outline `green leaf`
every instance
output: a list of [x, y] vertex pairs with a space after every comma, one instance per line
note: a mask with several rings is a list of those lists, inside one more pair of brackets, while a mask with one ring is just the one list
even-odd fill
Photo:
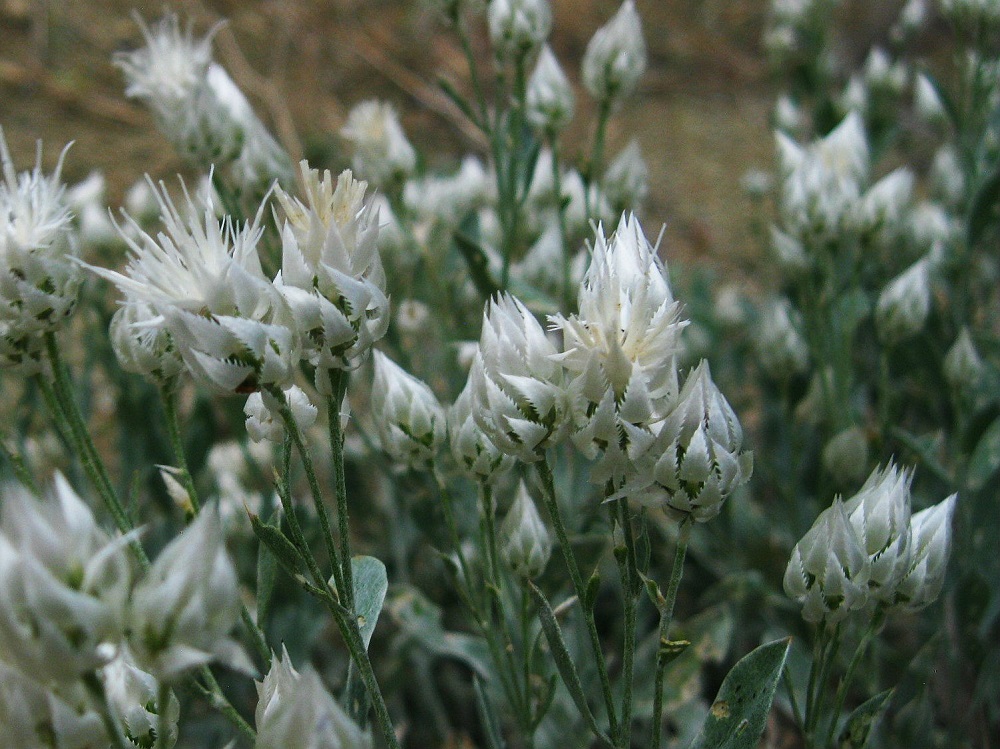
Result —
[[1000, 468], [1000, 417], [987, 428], [973, 451], [969, 461], [967, 472], [967, 485], [973, 491], [980, 491]]
[[454, 86], [451, 82], [444, 78], [438, 78], [438, 86], [451, 102], [455, 104], [469, 120], [473, 122], [478, 127], [482, 126], [470, 103]]
[[483, 679], [476, 674], [473, 678], [473, 684], [477, 709], [488, 749], [506, 749], [506, 745], [503, 739], [500, 727], [500, 721], [486, 692]]
[[763, 732], [765, 724], [791, 643], [791, 638], [786, 638], [759, 647], [740, 660], [725, 678], [700, 732], [690, 749], [755, 749]]
[[593, 611], [596, 604], [597, 598], [600, 588], [601, 578], [599, 572], [595, 569], [587, 583], [582, 603], [586, 611]]
[[541, 590], [531, 581], [527, 580], [530, 592], [538, 610], [538, 617], [547, 640], [558, 671], [574, 703], [593, 734], [609, 744], [612, 743], [599, 728], [587, 702], [587, 698], [572, 659], [568, 651], [560, 628], [550, 605]]
[[355, 607], [359, 629], [366, 648], [369, 644], [386, 597], [388, 583], [385, 565], [375, 557], [367, 556], [355, 556], [351, 559]]
[[304, 560], [296, 547], [277, 527], [266, 524], [256, 515], [251, 512], [250, 517], [252, 529], [259, 540], [271, 553], [286, 572], [293, 577], [299, 576], [305, 566]]
[[838, 749], [863, 749], [867, 744], [872, 728], [885, 712], [894, 693], [894, 689], [889, 689], [871, 698], [858, 707], [851, 713], [845, 726], [838, 739], [837, 744]]

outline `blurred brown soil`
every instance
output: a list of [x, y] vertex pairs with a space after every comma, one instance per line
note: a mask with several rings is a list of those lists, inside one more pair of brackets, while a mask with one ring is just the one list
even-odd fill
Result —
[[[467, 88], [468, 72], [456, 41], [420, 3], [395, 0], [185, 0], [174, 2], [0, 0], [0, 121], [20, 169], [32, 163], [36, 139], [44, 139], [46, 164], [53, 164], [64, 142], [75, 141], [64, 171], [69, 182], [82, 179], [94, 168], [106, 173], [112, 205], [143, 172], [162, 178], [184, 168], [141, 107], [123, 98], [123, 78], [110, 62], [114, 51], [138, 47], [142, 37], [131, 15], [133, 8], [152, 21], [168, 7], [193, 20], [197, 34], [206, 32], [218, 19], [229, 19], [215, 40], [216, 56], [255, 104], [257, 111], [294, 155], [338, 148], [336, 134], [348, 109], [359, 100], [378, 96], [395, 103], [411, 136], [433, 164], [448, 164], [462, 153], [480, 148], [468, 125], [435, 85], [439, 75]], [[740, 192], [739, 179], [748, 168], [769, 166], [774, 148], [767, 120], [773, 98], [759, 42], [767, 5], [766, 0], [638, 0], [651, 62], [639, 92], [614, 119], [609, 132], [609, 155], [637, 137], [651, 171], [651, 193], [643, 214], [650, 234], [666, 223], [666, 257], [711, 262], [725, 275], [741, 274], [759, 251], [749, 237], [750, 201]], [[571, 78], [578, 83], [579, 62], [591, 33], [617, 10], [618, 0], [555, 0], [552, 45]], [[594, 107], [580, 88], [576, 121], [565, 139], [568, 152], [580, 154], [590, 143]], [[481, 30], [474, 41], [485, 62], [489, 58]]]

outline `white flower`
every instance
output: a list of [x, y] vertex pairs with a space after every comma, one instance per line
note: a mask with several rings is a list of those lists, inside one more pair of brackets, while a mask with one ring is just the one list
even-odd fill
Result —
[[878, 47], [873, 47], [866, 59], [863, 72], [865, 81], [869, 90], [879, 95], [899, 96], [907, 86], [908, 74], [905, 64], [898, 62], [893, 63], [886, 51]]
[[0, 658], [42, 682], [70, 682], [102, 665], [108, 659], [105, 644], [115, 645], [121, 640], [123, 611], [132, 579], [126, 538], [113, 539], [98, 526], [91, 512], [60, 473], [55, 475], [54, 490], [41, 501], [19, 486], [9, 486], [4, 490], [0, 548], [0, 596], [5, 603], [0, 609]]
[[80, 267], [72, 261], [71, 218], [60, 177], [65, 151], [61, 155], [52, 176], [44, 175], [41, 168], [41, 149], [40, 144], [33, 171], [17, 174], [2, 131], [0, 129], [0, 156], [4, 180], [0, 185], [0, 366], [18, 369], [28, 375], [39, 371], [45, 333], [55, 330], [74, 310], [81, 280]]
[[282, 269], [274, 284], [287, 303], [292, 323], [299, 333], [309, 361], [317, 369], [316, 386], [321, 393], [329, 395], [331, 370], [351, 368], [362, 359], [374, 343], [385, 334], [390, 321], [389, 301], [385, 293], [386, 281], [378, 250], [378, 215], [363, 203], [367, 184], [354, 179], [350, 171], [342, 172], [335, 184], [329, 171], [310, 170], [306, 161], [300, 163], [305, 204], [278, 188], [276, 195], [287, 216], [282, 231]]
[[798, 327], [796, 314], [788, 300], [783, 297], [771, 302], [764, 311], [757, 337], [757, 349], [762, 367], [769, 376], [779, 381], [788, 379], [805, 372], [808, 368], [809, 356], [808, 346]]
[[772, 225], [771, 230], [771, 247], [775, 259], [784, 274], [793, 278], [802, 275], [811, 268], [812, 262], [802, 241]]
[[928, 124], [935, 126], [941, 126], [948, 123], [948, 115], [937, 89], [925, 73], [918, 73], [914, 82], [914, 100], [915, 108], [921, 119]]
[[794, 133], [799, 129], [802, 124], [803, 117], [801, 109], [792, 97], [787, 94], [783, 94], [778, 97], [775, 106], [773, 116], [775, 127], [779, 130], [788, 133]]
[[416, 164], [416, 153], [406, 137], [394, 108], [387, 103], [369, 99], [356, 105], [350, 111], [346, 122], [340, 133], [353, 147], [352, 163], [354, 171], [368, 180], [377, 188], [388, 189], [401, 185], [414, 171]]
[[488, 7], [488, 23], [490, 39], [499, 57], [503, 58], [524, 55], [539, 47], [549, 35], [552, 19], [548, 0], [491, 0]]
[[598, 101], [612, 104], [622, 99], [635, 89], [646, 68], [646, 49], [643, 37], [641, 21], [632, 0], [625, 0], [614, 17], [596, 32], [588, 44], [582, 63], [583, 84]]
[[897, 586], [910, 565], [910, 486], [913, 471], [899, 469], [891, 463], [884, 469], [876, 468], [856, 495], [844, 502], [844, 510], [869, 561], [868, 582], [872, 598], [887, 604], [893, 600]]
[[256, 683], [259, 701], [254, 715], [257, 732], [256, 748], [265, 749], [371, 749], [373, 743], [370, 735], [362, 730], [347, 714], [325, 688], [315, 672], [310, 669], [301, 674], [292, 667], [287, 651], [283, 647], [281, 659], [274, 655], [271, 669], [262, 681]]
[[543, 572], [551, 556], [553, 545], [552, 539], [541, 518], [523, 480], [519, 484], [514, 502], [499, 529], [500, 554], [516, 575], [531, 578], [537, 577]]
[[985, 368], [983, 361], [976, 349], [968, 328], [963, 327], [956, 341], [946, 354], [943, 364], [943, 372], [948, 383], [957, 394], [962, 395], [967, 393], [978, 385], [982, 379]]
[[803, 617], [806, 621], [835, 623], [841, 621], [851, 612], [865, 607], [868, 602], [868, 577], [870, 570], [869, 560], [853, 526], [847, 518], [842, 500], [837, 496], [831, 506], [821, 513], [810, 529], [794, 548], [784, 576], [784, 588], [787, 595], [803, 605]]
[[473, 363], [469, 377], [473, 395], [473, 416], [478, 426], [501, 451], [525, 462], [533, 462], [542, 458], [542, 452], [562, 439], [568, 426], [567, 397], [562, 385], [561, 367], [554, 359], [556, 349], [534, 316], [519, 300], [508, 294], [503, 294], [486, 304], [478, 354]]
[[[457, 465], [470, 479], [487, 484], [493, 483], [499, 475], [513, 467], [514, 461], [512, 457], [499, 451], [493, 443], [482, 431], [473, 417], [473, 405], [472, 384], [469, 380], [453, 405], [447, 411], [449, 443], [452, 455]], [[478, 353], [478, 345], [474, 345]]]
[[143, 375], [160, 384], [170, 385], [184, 369], [184, 363], [169, 332], [161, 323], [162, 319], [149, 303], [138, 301], [130, 301], [126, 299], [112, 317], [109, 330], [112, 348], [121, 367], [126, 371]]
[[675, 359], [679, 350], [679, 333], [686, 323], [679, 319], [680, 306], [673, 298], [666, 269], [647, 240], [636, 217], [625, 215], [609, 242], [598, 226], [590, 267], [578, 293], [578, 313], [567, 318], [559, 314], [550, 318], [551, 325], [563, 333], [563, 352], [558, 359], [573, 378], [570, 388], [574, 398], [573, 419], [578, 430], [573, 442], [591, 458], [604, 454], [591, 477], [597, 484], [611, 478], [620, 483], [628, 466], [628, 453], [652, 438], [651, 428], [663, 419], [673, 405], [678, 389]]
[[893, 171], [868, 188], [862, 198], [858, 208], [856, 222], [861, 231], [876, 233], [884, 240], [890, 240], [904, 233], [907, 228], [915, 178], [914, 173], [905, 166]]
[[637, 140], [633, 139], [611, 162], [605, 172], [602, 184], [607, 199], [616, 210], [628, 212], [639, 208], [647, 196], [649, 189], [649, 171]]
[[278, 402], [274, 395], [266, 391], [253, 393], [248, 397], [244, 410], [248, 435], [252, 441], [258, 443], [266, 440], [276, 444], [282, 444], [286, 433], [285, 425], [280, 412], [283, 405], [288, 406], [300, 432], [306, 430], [314, 424], [318, 415], [318, 409], [310, 401], [307, 394], [298, 386], [292, 385], [283, 392], [284, 403]]
[[159, 697], [159, 686], [155, 677], [136, 666], [128, 649], [123, 647], [116, 658], [101, 670], [101, 674], [110, 707], [124, 731], [126, 738], [137, 746], [153, 746], [162, 727], [162, 717], [165, 712], [168, 732], [165, 746], [169, 748], [176, 744], [180, 706], [179, 701], [172, 691], [169, 692], [166, 706], [157, 704]]
[[733, 410], [713, 381], [707, 362], [703, 361], [689, 375], [679, 396], [677, 404], [662, 424], [656, 438], [636, 460], [636, 478], [625, 486], [618, 495], [635, 499], [644, 504], [664, 509], [669, 515], [677, 519], [689, 517], [698, 522], [708, 521], [719, 513], [726, 498], [737, 488], [748, 481], [752, 472], [752, 453], [742, 451], [743, 434], [741, 426]]
[[162, 681], [172, 682], [187, 671], [218, 659], [234, 668], [250, 673], [254, 670], [240, 646], [228, 636], [240, 617], [241, 605], [236, 572], [225, 548], [218, 507], [215, 503], [203, 507], [197, 518], [178, 536], [166, 546], [134, 589], [128, 614], [129, 643], [138, 666]]
[[492, 179], [480, 161], [475, 156], [467, 156], [462, 162], [458, 172], [445, 176], [433, 175], [408, 180], [403, 189], [403, 200], [407, 209], [420, 221], [452, 230], [457, 228], [470, 212], [486, 205], [491, 199]]
[[875, 318], [876, 328], [881, 340], [888, 344], [893, 344], [917, 334], [922, 330], [929, 314], [931, 305], [930, 270], [928, 258], [924, 258], [917, 262], [888, 284], [880, 294], [876, 307]]
[[544, 134], [554, 134], [562, 130], [572, 119], [575, 100], [572, 86], [566, 77], [549, 45], [543, 45], [534, 70], [529, 79], [526, 94], [526, 116], [529, 122]]
[[911, 566], [897, 586], [897, 605], [909, 610], [917, 610], [930, 604], [937, 598], [943, 586], [944, 577], [951, 549], [951, 523], [957, 498], [954, 494], [937, 504], [913, 515], [910, 522], [910, 530], [912, 551]]
[[960, 207], [965, 199], [966, 180], [957, 152], [951, 144], [946, 144], [937, 151], [933, 159], [929, 175], [931, 195], [948, 207]]
[[192, 375], [200, 382], [221, 391], [251, 392], [262, 386], [287, 383], [298, 360], [298, 338], [290, 328], [275, 323], [277, 315], [284, 311], [282, 298], [263, 273], [256, 248], [263, 231], [260, 225], [263, 207], [253, 221], [238, 226], [228, 217], [218, 220], [211, 202], [197, 206], [185, 188], [184, 197], [189, 219], [184, 219], [161, 183], [157, 196], [165, 230], [153, 238], [126, 214], [137, 240], [120, 228], [131, 254], [124, 273], [88, 266], [91, 270], [114, 283], [126, 296], [126, 303], [145, 302], [158, 316], [144, 324], [164, 329]]
[[408, 373], [379, 351], [374, 351], [374, 377], [371, 396], [371, 409], [383, 449], [393, 460], [412, 468], [423, 467], [432, 462], [444, 442], [446, 435], [446, 419], [444, 410], [431, 390], [425, 383]]
[[83, 705], [71, 704], [0, 660], [0, 746], [21, 749], [105, 749], [109, 743], [101, 718], [97, 712]]

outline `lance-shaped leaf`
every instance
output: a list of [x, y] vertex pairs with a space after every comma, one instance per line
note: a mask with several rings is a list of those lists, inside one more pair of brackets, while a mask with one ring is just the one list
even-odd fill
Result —
[[889, 689], [871, 698], [856, 708], [851, 714], [837, 742], [837, 746], [843, 749], [864, 749], [874, 726], [881, 717], [887, 708], [895, 690]]

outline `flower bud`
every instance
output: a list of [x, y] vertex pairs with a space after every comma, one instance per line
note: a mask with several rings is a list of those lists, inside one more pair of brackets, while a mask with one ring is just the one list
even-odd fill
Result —
[[0, 526], [0, 597], [5, 603], [0, 609], [0, 659], [45, 683], [68, 683], [101, 666], [108, 658], [104, 644], [117, 644], [122, 635], [122, 616], [131, 583], [130, 563], [125, 538], [112, 539], [97, 524], [90, 510], [60, 474], [55, 475], [54, 489], [40, 501], [22, 487], [12, 485], [4, 488], [2, 522]]
[[948, 207], [961, 207], [965, 199], [966, 179], [958, 154], [952, 145], [946, 144], [937, 151], [933, 159], [929, 174], [931, 196]]
[[807, 370], [809, 361], [809, 351], [807, 343], [798, 329], [795, 313], [787, 299], [779, 298], [770, 303], [763, 315], [757, 341], [757, 349], [762, 368], [768, 375], [776, 380], [783, 381], [803, 373]]
[[491, 0], [488, 9], [488, 24], [490, 38], [498, 57], [502, 59], [527, 54], [541, 45], [549, 35], [552, 19], [548, 0]]
[[868, 579], [870, 564], [855, 530], [846, 515], [843, 503], [838, 496], [832, 505], [821, 513], [810, 529], [794, 548], [784, 576], [784, 588], [787, 595], [803, 605], [803, 617], [806, 621], [835, 623], [841, 621], [852, 611], [863, 608], [868, 602]]
[[604, 176], [602, 185], [607, 198], [616, 212], [630, 213], [638, 209], [648, 195], [649, 187], [649, 171], [637, 140], [633, 139], [609, 164]]
[[128, 614], [130, 646], [138, 666], [161, 681], [171, 682], [184, 673], [215, 660], [219, 660], [236, 669], [252, 674], [253, 668], [247, 656], [236, 642], [228, 636], [242, 614], [236, 572], [225, 548], [218, 506], [210, 503], [191, 524], [162, 550], [150, 569], [134, 588]]
[[875, 319], [876, 328], [880, 339], [886, 344], [891, 345], [918, 334], [923, 328], [930, 312], [931, 300], [929, 261], [925, 258], [917, 262], [888, 284], [881, 293], [876, 306]]
[[712, 380], [708, 363], [703, 361], [689, 375], [679, 396], [677, 404], [664, 421], [656, 438], [642, 456], [636, 459], [638, 479], [621, 490], [621, 496], [634, 497], [644, 504], [661, 507], [677, 520], [688, 516], [701, 523], [718, 515], [726, 498], [737, 488], [748, 481], [752, 472], [752, 453], [742, 451], [743, 434], [741, 425], [729, 404]]
[[864, 430], [857, 426], [852, 426], [836, 434], [824, 447], [822, 453], [822, 461], [823, 467], [834, 479], [838, 486], [848, 485], [861, 479], [868, 464], [868, 444]]
[[457, 465], [470, 479], [487, 484], [492, 484], [498, 476], [511, 468], [514, 462], [510, 456], [501, 453], [477, 425], [472, 413], [473, 401], [471, 382], [468, 382], [447, 413], [449, 441], [452, 455]]
[[371, 409], [383, 450], [395, 461], [411, 468], [422, 468], [432, 463], [446, 437], [446, 420], [444, 411], [433, 392], [427, 384], [408, 373], [379, 351], [374, 351], [374, 378], [371, 395]]
[[575, 100], [573, 89], [548, 45], [543, 45], [534, 70], [528, 82], [526, 94], [526, 116], [529, 122], [544, 134], [554, 134], [562, 130], [572, 120]]
[[173, 691], [169, 691], [166, 705], [158, 705], [159, 686], [155, 678], [136, 666], [127, 648], [122, 648], [117, 657], [102, 669], [101, 676], [112, 712], [123, 729], [128, 740], [138, 746], [153, 746], [164, 724], [163, 719], [165, 713], [168, 734], [164, 746], [171, 747], [177, 742], [180, 707], [179, 702]]
[[499, 529], [500, 547], [500, 554], [516, 575], [533, 578], [541, 574], [549, 561], [553, 546], [551, 538], [522, 479], [519, 484], [515, 500]]
[[937, 89], [925, 73], [918, 73], [914, 82], [914, 101], [916, 110], [921, 119], [928, 124], [934, 126], [945, 126], [948, 121], [948, 115]]
[[625, 0], [615, 16], [595, 33], [587, 46], [582, 63], [583, 84], [597, 100], [609, 104], [616, 103], [634, 90], [645, 71], [646, 65], [646, 48], [642, 33], [641, 21], [632, 0]]
[[274, 656], [270, 670], [261, 682], [256, 683], [259, 698], [255, 714], [257, 734], [256, 747], [260, 749], [285, 749], [292, 746], [298, 749], [370, 749], [373, 745], [371, 736], [360, 728], [328, 692], [315, 672], [310, 669], [301, 674], [292, 667], [287, 651], [282, 647], [282, 658]]
[[915, 178], [912, 172], [904, 167], [891, 172], [869, 188], [863, 196], [855, 219], [860, 230], [864, 232], [877, 233], [885, 239], [891, 239], [902, 234], [907, 228], [912, 195]]
[[802, 242], [791, 235], [782, 231], [777, 226], [771, 226], [771, 248], [775, 259], [782, 272], [790, 278], [800, 277], [811, 268], [812, 262], [809, 257]]
[[279, 402], [270, 392], [257, 392], [250, 395], [245, 403], [244, 411], [248, 436], [253, 442], [258, 443], [266, 440], [276, 444], [282, 444], [286, 433], [285, 424], [280, 412], [284, 405], [288, 405], [300, 433], [315, 424], [319, 411], [310, 401], [307, 394], [295, 384], [283, 391], [284, 403]]
[[984, 372], [984, 364], [976, 349], [968, 329], [963, 327], [961, 333], [947, 353], [944, 360], [943, 369], [945, 377], [954, 392], [960, 395], [966, 394], [980, 383]]
[[910, 529], [912, 552], [910, 567], [896, 589], [897, 602], [901, 607], [913, 611], [927, 606], [937, 598], [943, 586], [944, 577], [951, 549], [951, 523], [957, 498], [954, 494], [937, 504], [913, 515], [910, 521]]
[[416, 153], [407, 138], [394, 108], [387, 103], [369, 99], [356, 105], [349, 112], [346, 123], [341, 131], [341, 136], [353, 145], [352, 167], [354, 171], [380, 189], [387, 190], [398, 187], [413, 173], [416, 166]]

